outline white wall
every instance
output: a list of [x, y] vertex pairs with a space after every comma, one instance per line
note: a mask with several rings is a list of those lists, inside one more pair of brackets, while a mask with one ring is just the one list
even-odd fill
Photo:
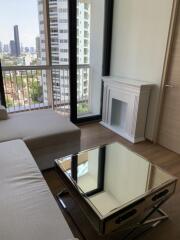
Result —
[[146, 81], [156, 84], [151, 95], [150, 103], [147, 122], [146, 137], [152, 141], [155, 128], [155, 122], [157, 115], [159, 96], [159, 88], [161, 81], [164, 60], [166, 47], [171, 13], [173, 0], [115, 0], [113, 26], [112, 52], [111, 59], [111, 75], [118, 76], [122, 76]]

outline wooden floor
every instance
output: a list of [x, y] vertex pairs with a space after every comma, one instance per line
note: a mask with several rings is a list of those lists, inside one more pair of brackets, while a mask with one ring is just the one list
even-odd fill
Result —
[[[96, 123], [86, 125], [80, 126], [82, 132], [81, 139], [81, 148], [85, 149], [96, 146], [117, 141], [123, 144], [146, 158], [150, 161], [158, 165], [168, 171], [175, 176], [180, 177], [180, 155], [172, 152], [158, 145], [153, 144], [148, 141], [136, 144], [132, 144], [120, 137], [116, 134], [105, 128]], [[142, 240], [180, 240], [180, 182], [178, 182], [177, 187], [176, 194], [165, 204], [163, 208], [168, 214], [170, 219], [161, 224], [157, 227], [147, 232], [142, 236], [137, 239]], [[64, 186], [54, 170], [44, 172], [44, 176], [53, 194], [56, 195]], [[64, 213], [71, 228], [76, 237], [81, 238], [76, 228], [68, 215]], [[83, 223], [83, 230], [88, 232], [91, 228], [83, 222], [83, 220], [80, 221], [81, 215], [77, 212], [75, 217], [77, 218], [78, 222]], [[89, 240], [96, 240], [97, 238], [94, 234], [90, 234], [87, 238]], [[82, 226], [77, 226], [80, 228]]]

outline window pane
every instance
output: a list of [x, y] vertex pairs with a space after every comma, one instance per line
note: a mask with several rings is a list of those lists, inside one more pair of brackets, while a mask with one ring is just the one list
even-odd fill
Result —
[[78, 113], [78, 117], [91, 116], [100, 114], [100, 110], [101, 102], [100, 103], [101, 95], [101, 85], [102, 63], [103, 46], [103, 42], [104, 16], [104, 0], [77, 0], [77, 60], [78, 64], [77, 75], [77, 91], [78, 95], [77, 98], [78, 106], [77, 104]]
[[38, 65], [40, 61], [40, 40], [39, 35], [38, 12], [38, 7], [37, 0], [26, 1], [22, 0], [7, 1], [3, 0], [5, 1], [1, 1], [1, 13], [8, 13], [6, 14], [0, 14], [0, 57], [2, 60], [2, 66], [21, 65]]
[[[69, 115], [70, 104], [69, 103], [70, 96], [69, 92], [68, 41], [68, 0], [49, 0], [46, 7], [46, 0], [35, 0], [27, 1], [21, 0], [7, 1], [3, 0], [1, 4], [1, 12], [7, 12], [7, 15], [0, 15], [0, 58], [2, 58], [2, 65], [8, 67], [3, 69], [3, 75], [6, 100], [9, 111], [21, 111], [29, 109], [35, 109], [43, 107], [50, 107], [54, 104], [55, 108], [65, 115]], [[41, 65], [32, 69], [32, 65]], [[49, 67], [51, 61], [53, 68]], [[16, 68], [11, 69], [11, 66], [16, 66]], [[50, 31], [50, 37], [48, 34], [48, 28]], [[49, 10], [49, 19], [48, 17], [47, 10]], [[42, 65], [46, 65], [46, 68], [42, 67]], [[18, 66], [24, 66], [23, 69]]]
[[69, 115], [70, 111], [70, 103], [69, 80], [69, 54], [68, 35], [69, 37], [68, 28], [68, 0], [49, 0], [49, 14], [50, 28], [51, 50], [51, 59], [52, 65], [60, 65], [59, 69], [52, 70], [53, 97], [55, 106], [57, 110], [58, 110], [65, 115]]

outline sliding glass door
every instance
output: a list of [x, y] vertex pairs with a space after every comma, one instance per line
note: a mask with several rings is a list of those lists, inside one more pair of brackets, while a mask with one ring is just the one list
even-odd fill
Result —
[[112, 34], [113, 2], [114, 0], [68, 0], [69, 6], [69, 50], [70, 84], [71, 120], [76, 123], [92, 120], [101, 119], [102, 97], [102, 75], [109, 75], [110, 69], [111, 38]]
[[102, 71], [103, 57], [104, 23], [104, 18], [105, 0], [77, 0], [77, 118], [79, 119], [92, 117], [100, 115], [101, 107], [101, 81]]

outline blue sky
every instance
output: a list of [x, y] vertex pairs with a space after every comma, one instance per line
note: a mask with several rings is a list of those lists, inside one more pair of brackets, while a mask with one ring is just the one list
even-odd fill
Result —
[[35, 46], [35, 37], [39, 35], [38, 14], [38, 9], [37, 0], [0, 0], [0, 8], [1, 12], [0, 17], [0, 40], [4, 43], [9, 43], [10, 40], [13, 39], [13, 26], [15, 25], [19, 25], [20, 42], [22, 42], [24, 47], [25, 46]]

